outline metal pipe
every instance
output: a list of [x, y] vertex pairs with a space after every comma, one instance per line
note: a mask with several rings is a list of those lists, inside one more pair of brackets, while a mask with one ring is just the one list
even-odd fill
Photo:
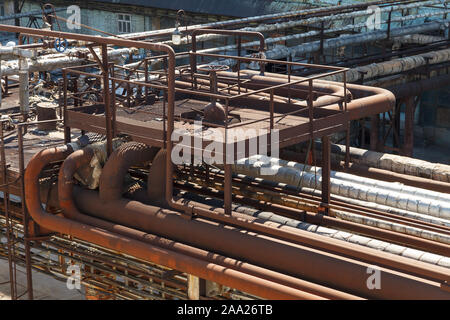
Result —
[[[83, 207], [90, 207], [90, 203], [94, 203], [98, 202], [92, 199], [90, 200], [83, 200], [77, 199], [80, 200], [80, 205]], [[138, 216], [129, 212], [126, 217], [130, 217], [134, 216], [134, 218], [130, 218], [136, 222], [132, 222], [130, 223], [135, 223], [138, 225], [143, 226], [143, 222], [145, 224], [147, 223], [143, 221], [141, 222], [137, 222]], [[108, 211], [98, 209], [94, 210], [92, 208], [88, 211], [90, 211], [92, 215], [94, 211], [96, 212], [95, 214], [99, 214], [99, 211], [112, 213], [110, 208]], [[176, 219], [172, 221], [172, 223], [168, 221], [165, 223], [168, 223], [172, 225], [175, 223]], [[64, 181], [60, 181], [60, 186], [65, 186]], [[151, 223], [148, 219], [151, 217], [148, 217], [144, 220], [150, 223]], [[131, 208], [131, 206], [127, 204], [126, 208]], [[192, 227], [190, 228], [194, 233], [195, 227], [193, 230]], [[122, 217], [124, 212], [126, 211], [122, 211]], [[157, 223], [156, 224], [161, 226], [161, 224]], [[109, 214], [109, 219], [111, 219], [111, 217]], [[184, 222], [184, 219], [180, 220]], [[166, 216], [165, 220], [168, 219]], [[205, 231], [206, 233], [206, 228]]]
[[123, 144], [112, 153], [102, 170], [99, 182], [99, 196], [102, 201], [111, 201], [116, 200], [122, 197], [123, 191], [124, 177], [130, 167], [133, 166], [142, 165], [153, 160], [159, 150], [157, 147], [151, 147], [141, 143], [135, 142], [128, 142]]
[[114, 250], [126, 253], [143, 260], [162, 265], [220, 283], [240, 290], [271, 299], [319, 299], [316, 295], [309, 294], [249, 275], [208, 262], [183, 255], [173, 251], [148, 244], [96, 227], [74, 221], [58, 216], [49, 214], [44, 211], [41, 205], [39, 193], [39, 176], [42, 169], [51, 162], [64, 160], [71, 151], [69, 146], [45, 149], [34, 156], [29, 163], [25, 175], [25, 199], [31, 215], [37, 223], [51, 230], [71, 235], [77, 238]]
[[[353, 97], [352, 101], [348, 102], [347, 108], [348, 115], [350, 120], [355, 120], [359, 119], [391, 110], [395, 105], [395, 97], [392, 93], [385, 89], [351, 84], [347, 84], [347, 88], [351, 93]], [[266, 72], [266, 84], [269, 85], [276, 83], [282, 84], [287, 82], [287, 76]], [[341, 105], [336, 103], [327, 106], [323, 106], [323, 108], [339, 111], [342, 111]], [[338, 86], [339, 83], [330, 81], [318, 80], [314, 80], [314, 83]], [[250, 70], [241, 70], [242, 73], [251, 75], [251, 78], [258, 74], [257, 72]], [[306, 78], [291, 76], [291, 81], [306, 80]], [[227, 75], [230, 73], [224, 72], [219, 75]], [[231, 73], [229, 76], [234, 77]], [[295, 88], [294, 84], [291, 88]], [[263, 83], [261, 78], [260, 82]]]
[[[265, 52], [267, 59], [278, 60], [289, 56], [294, 57], [318, 51], [321, 48], [326, 49], [371, 42], [387, 39], [388, 35], [385, 31], [372, 31], [357, 34], [340, 36], [341, 37], [310, 42], [291, 47], [277, 46], [272, 49]], [[426, 23], [416, 26], [411, 26], [400, 28], [391, 29], [391, 36], [400, 36], [417, 33], [432, 31], [441, 29], [446, 22], [436, 22]], [[235, 65], [235, 59], [231, 58], [213, 62], [216, 63], [231, 66]]]
[[[210, 23], [190, 26], [186, 27], [186, 31], [190, 31], [194, 29], [203, 28], [223, 28], [229, 26], [241, 24], [248, 24], [252, 22], [291, 18], [299, 16], [306, 16], [310, 14], [328, 14], [325, 19], [329, 20], [331, 15], [336, 16], [336, 12], [347, 10], [351, 10], [355, 15], [357, 11], [353, 9], [362, 8], [364, 9], [357, 13], [363, 15], [368, 15], [366, 8], [372, 5], [377, 5], [395, 3], [398, 1], [372, 1], [368, 2], [345, 5], [328, 6], [323, 8], [304, 9], [296, 11], [271, 14], [259, 16], [249, 17], [231, 20], [214, 22]], [[170, 36], [176, 28], [168, 28], [170, 29], [155, 30], [138, 33], [124, 35], [124, 37], [128, 37], [131, 39], [141, 39], [154, 36]], [[390, 10], [400, 10], [405, 9], [404, 5], [398, 5], [387, 8]], [[426, 2], [420, 1], [422, 2], [409, 4], [407, 8], [421, 6]], [[437, 0], [425, 3], [441, 3]], [[303, 18], [301, 19], [296, 19], [293, 21], [302, 20], [307, 20]]]
[[[397, 182], [406, 185], [442, 193], [450, 194], [450, 183], [428, 179], [426, 178], [391, 171], [374, 167], [359, 163], [350, 163], [348, 168], [346, 168], [343, 162], [335, 159], [330, 163], [333, 170], [346, 172], [352, 174], [364, 177], [390, 182]], [[280, 154], [282, 159], [294, 161], [304, 161], [305, 157], [305, 153], [294, 152], [287, 150], [282, 150]]]

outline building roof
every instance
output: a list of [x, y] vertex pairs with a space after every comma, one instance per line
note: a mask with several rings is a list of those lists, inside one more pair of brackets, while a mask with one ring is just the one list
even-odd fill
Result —
[[187, 12], [200, 13], [206, 13], [216, 15], [220, 15], [238, 17], [248, 17], [280, 12], [284, 12], [304, 8], [311, 5], [296, 0], [212, 0], [128, 0], [95, 0], [92, 2], [97, 2], [132, 5], [157, 8], [161, 9], [176, 10], [182, 9]]

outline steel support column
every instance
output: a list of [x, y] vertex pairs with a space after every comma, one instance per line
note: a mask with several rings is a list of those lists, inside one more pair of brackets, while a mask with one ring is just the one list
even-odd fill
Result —
[[403, 155], [411, 157], [413, 156], [414, 134], [414, 122], [415, 104], [415, 100], [413, 95], [405, 99], [405, 121], [404, 136]]
[[330, 139], [326, 135], [322, 137], [322, 181], [321, 185], [322, 189], [321, 192], [322, 198], [322, 202], [321, 206], [324, 207], [324, 212], [328, 214], [328, 209], [330, 202], [330, 191], [331, 187], [330, 182], [330, 170], [331, 172], [330, 163], [330, 154], [331, 150]]

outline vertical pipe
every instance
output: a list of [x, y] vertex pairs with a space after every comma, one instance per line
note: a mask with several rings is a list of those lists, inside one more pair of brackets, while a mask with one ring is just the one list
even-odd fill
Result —
[[322, 187], [321, 194], [322, 198], [322, 202], [325, 208], [325, 212], [328, 213], [328, 208], [330, 201], [330, 189], [331, 191], [330, 174], [331, 170], [330, 163], [330, 152], [331, 146], [329, 137], [325, 135], [322, 138], [322, 181], [321, 185]]
[[63, 76], [63, 111], [64, 131], [64, 136], [65, 144], [67, 144], [71, 142], [71, 131], [70, 127], [67, 126], [67, 118], [68, 120], [67, 111], [67, 106], [68, 100], [67, 93], [68, 87], [67, 70], [63, 68], [62, 72]]
[[274, 128], [274, 91], [272, 88], [270, 91], [270, 129], [273, 130]]
[[379, 114], [377, 114], [371, 116], [371, 124], [370, 128], [371, 132], [370, 133], [370, 150], [376, 151], [378, 148], [379, 125]]
[[310, 138], [312, 141], [313, 137], [313, 129], [314, 131], [313, 121], [314, 117], [313, 112], [313, 94], [312, 90], [313, 86], [313, 82], [314, 81], [310, 80], [308, 82], [308, 109], [309, 113], [310, 131]]
[[[117, 133], [116, 122], [116, 99], [115, 80], [111, 80], [111, 89], [112, 87], [111, 94], [112, 116], [112, 133], [113, 137], [116, 137]], [[112, 78], [116, 77], [115, 76], [114, 67], [112, 64], [111, 73]]]
[[[350, 120], [347, 120], [346, 125], [346, 148], [345, 163], [345, 167], [349, 169], [350, 157]], [[347, 99], [346, 95], [347, 91], [347, 86], [346, 71], [344, 71], [343, 74], [344, 94], [344, 110], [347, 115]]]
[[20, 183], [20, 187], [22, 207], [22, 215], [24, 230], [25, 261], [26, 265], [27, 289], [28, 299], [33, 301], [33, 290], [31, 262], [31, 256], [29, 239], [29, 220], [27, 208], [25, 202], [25, 183], [24, 179], [25, 171], [24, 156], [23, 143], [23, 139], [22, 130], [23, 126], [19, 125], [17, 128], [18, 145], [19, 159]]
[[[149, 78], [148, 65], [148, 60], [146, 59], [144, 64], [145, 68], [145, 83], [148, 83]], [[148, 90], [148, 86], [143, 87], [145, 88], [145, 101], [147, 101], [148, 96], [149, 92]], [[114, 95], [115, 97], [115, 94]]]
[[102, 51], [103, 79], [103, 99], [105, 106], [105, 117], [106, 125], [107, 147], [107, 151], [108, 157], [112, 152], [112, 139], [111, 116], [110, 94], [109, 83], [109, 68], [107, 51], [107, 47], [106, 43], [101, 45]]
[[[225, 214], [227, 215], [231, 215], [232, 203], [232, 165], [228, 163], [226, 163], [224, 167], [225, 174], [224, 177], [224, 204]], [[229, 159], [225, 159], [226, 162]]]
[[13, 271], [13, 261], [14, 257], [12, 253], [12, 247], [11, 230], [9, 212], [9, 192], [8, 194], [6, 159], [4, 143], [3, 122], [0, 122], [0, 135], [1, 143], [0, 147], [2, 170], [2, 176], [3, 184], [5, 184], [5, 188], [3, 191], [3, 198], [5, 215], [6, 235], [8, 255], [8, 262], [10, 282], [10, 291], [11, 299], [15, 300], [17, 295], [15, 289], [15, 285], [16, 281], [15, 274]]
[[28, 66], [26, 60], [27, 59], [21, 58], [19, 60], [19, 95], [20, 111], [23, 115], [28, 114], [29, 110], [29, 73]]
[[414, 134], [414, 117], [415, 105], [414, 96], [409, 96], [405, 101], [405, 122], [404, 137], [404, 141], [403, 152], [405, 156], [411, 157], [413, 156]]
[[[1, 91], [2, 87], [1, 84], [2, 78], [2, 74], [1, 69], [2, 61], [0, 58], [0, 110], [2, 106], [2, 89]], [[7, 83], [5, 83], [5, 86], [7, 86]]]

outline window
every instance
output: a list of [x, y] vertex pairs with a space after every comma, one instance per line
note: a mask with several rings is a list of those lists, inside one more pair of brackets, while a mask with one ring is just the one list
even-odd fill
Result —
[[130, 33], [131, 31], [131, 16], [127, 14], [118, 14], [118, 32], [121, 33]]
[[4, 16], [5, 15], [5, 11], [4, 2], [2, 1], [0, 1], [0, 16]]

